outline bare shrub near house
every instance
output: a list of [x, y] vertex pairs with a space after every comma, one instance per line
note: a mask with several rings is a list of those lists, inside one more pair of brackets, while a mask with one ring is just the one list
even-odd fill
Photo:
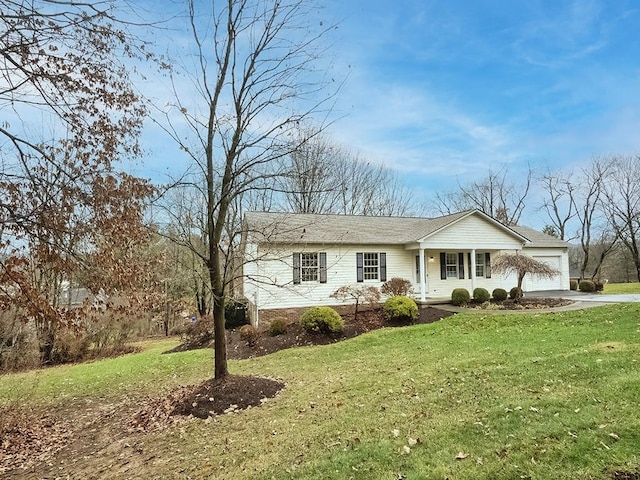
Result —
[[409, 280], [398, 277], [394, 277], [389, 280], [383, 284], [380, 290], [383, 295], [392, 296], [407, 296], [413, 292], [412, 284]]
[[372, 304], [379, 303], [381, 296], [380, 292], [375, 286], [355, 285], [348, 285], [340, 287], [331, 294], [332, 297], [342, 301], [352, 301], [355, 303], [354, 312], [354, 321], [357, 320], [358, 309], [361, 304]]

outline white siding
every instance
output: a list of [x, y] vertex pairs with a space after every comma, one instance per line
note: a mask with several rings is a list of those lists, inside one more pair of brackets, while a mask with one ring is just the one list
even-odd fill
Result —
[[470, 215], [423, 240], [422, 245], [427, 248], [446, 249], [449, 251], [466, 250], [470, 248], [481, 249], [518, 249], [522, 248], [522, 243], [516, 236], [493, 224], [489, 221], [476, 215]]
[[[387, 279], [394, 277], [412, 278], [411, 274], [415, 266], [412, 252], [405, 250], [403, 246], [391, 245], [360, 246], [356, 245], [322, 246], [305, 245], [304, 247], [269, 247], [258, 252], [259, 264], [257, 280], [245, 279], [245, 290], [248, 294], [248, 298], [261, 309], [313, 306], [318, 305], [336, 305], [344, 303], [329, 296], [338, 288], [345, 285], [371, 285], [379, 288], [383, 282], [366, 280], [361, 283], [357, 283], [356, 253], [365, 252], [386, 253]], [[293, 252], [327, 252], [327, 283], [313, 282], [303, 282], [299, 284], [293, 284]]]

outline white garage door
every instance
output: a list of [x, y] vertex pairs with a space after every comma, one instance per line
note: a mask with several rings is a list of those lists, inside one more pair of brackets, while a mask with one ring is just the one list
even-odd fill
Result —
[[[527, 275], [528, 279], [527, 283], [528, 288], [524, 290], [533, 291], [556, 290], [566, 289], [563, 284], [562, 276], [560, 273], [552, 279], [544, 278], [530, 274]], [[561, 256], [532, 256], [536, 260], [545, 263], [560, 272], [561, 270]]]

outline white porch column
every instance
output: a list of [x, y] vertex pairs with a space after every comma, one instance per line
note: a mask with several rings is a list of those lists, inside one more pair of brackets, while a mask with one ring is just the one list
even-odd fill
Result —
[[424, 302], [426, 299], [426, 284], [425, 263], [425, 259], [424, 248], [420, 247], [419, 250], [419, 267], [420, 289], [420, 300]]
[[472, 291], [471, 293], [473, 296], [473, 291], [476, 287], [476, 253], [475, 249], [472, 249], [471, 252], [471, 283], [471, 287]]

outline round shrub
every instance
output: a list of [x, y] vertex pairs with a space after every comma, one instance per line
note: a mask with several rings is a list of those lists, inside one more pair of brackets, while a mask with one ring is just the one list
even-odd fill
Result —
[[322, 306], [320, 307], [314, 307], [308, 310], [301, 316], [300, 321], [301, 326], [309, 332], [320, 333], [335, 333], [342, 332], [344, 326], [344, 322], [341, 316], [331, 307]]
[[387, 321], [407, 321], [412, 322], [418, 318], [418, 308], [416, 302], [412, 299], [405, 296], [393, 296], [386, 300], [383, 306], [383, 312], [384, 316]]
[[578, 289], [578, 281], [573, 279], [571, 280], [570, 281], [570, 290], [574, 291]]
[[504, 289], [500, 288], [497, 288], [493, 290], [492, 295], [493, 299], [497, 301], [502, 301], [506, 300], [508, 296], [508, 292]]
[[512, 299], [514, 299], [525, 296], [523, 290], [517, 287], [512, 287], [509, 292], [509, 297]]
[[285, 319], [280, 317], [276, 317], [271, 320], [269, 324], [269, 332], [271, 336], [276, 336], [281, 335], [286, 333], [287, 329], [287, 324]]
[[248, 346], [252, 347], [256, 344], [259, 335], [256, 328], [253, 325], [247, 324], [241, 327], [239, 332], [241, 340], [245, 341]]
[[459, 306], [466, 305], [470, 300], [470, 295], [467, 289], [463, 288], [457, 288], [452, 291], [451, 302], [454, 306]]
[[490, 300], [490, 296], [489, 291], [484, 288], [480, 287], [473, 289], [473, 300], [479, 303], [483, 303], [486, 302]]
[[581, 280], [579, 283], [579, 289], [582, 293], [583, 292], [591, 293], [596, 291], [596, 287], [594, 282], [590, 280]]

